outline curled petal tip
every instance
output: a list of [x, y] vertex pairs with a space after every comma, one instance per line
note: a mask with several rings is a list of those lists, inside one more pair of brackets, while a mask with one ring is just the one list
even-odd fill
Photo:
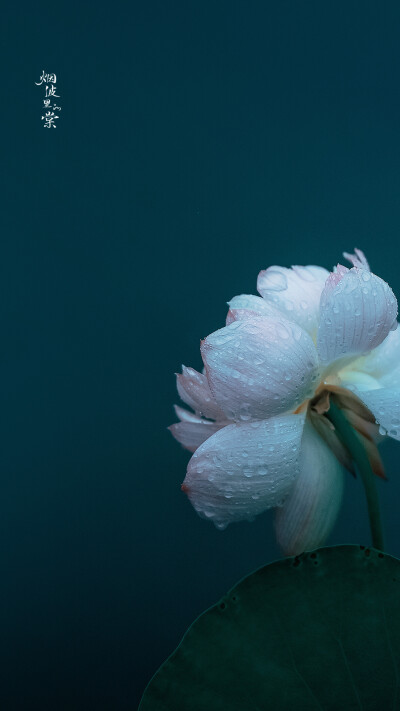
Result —
[[356, 267], [363, 269], [367, 271], [370, 271], [369, 263], [368, 262], [363, 251], [357, 248], [354, 248], [354, 254], [346, 253], [348, 252], [343, 252], [343, 256], [349, 261]]

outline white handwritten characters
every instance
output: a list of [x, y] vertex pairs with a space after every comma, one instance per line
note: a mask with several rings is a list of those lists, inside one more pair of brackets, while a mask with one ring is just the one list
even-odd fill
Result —
[[57, 125], [53, 122], [60, 117], [59, 116], [55, 116], [54, 112], [47, 111], [45, 116], [41, 116], [42, 120], [46, 120], [45, 121], [44, 127], [50, 128], [53, 126], [55, 129]]
[[52, 73], [47, 73], [43, 70], [41, 77], [39, 82], [35, 82], [35, 84], [39, 86], [40, 85], [44, 83], [51, 83], [55, 84], [56, 82], [56, 74]]
[[51, 106], [51, 100], [49, 99], [43, 99], [44, 108], [51, 109], [53, 109], [53, 111], [61, 111], [61, 107], [56, 105], [57, 104], [53, 104], [53, 106]]
[[46, 93], [45, 94], [46, 98], [53, 96], [59, 98], [61, 97], [55, 93], [56, 91], [56, 86], [50, 86], [46, 85], [45, 90]]
[[42, 99], [43, 103], [43, 108], [46, 112], [42, 119], [44, 122], [43, 126], [46, 128], [56, 127], [56, 120], [60, 117], [54, 113], [60, 111], [61, 111], [61, 106], [56, 106], [58, 105], [54, 102], [52, 106], [51, 98], [61, 98], [56, 93], [57, 88], [56, 85], [57, 78], [55, 73], [48, 73], [43, 70], [42, 74], [40, 77], [39, 82], [35, 82], [36, 86], [44, 85], [45, 89], [45, 98]]

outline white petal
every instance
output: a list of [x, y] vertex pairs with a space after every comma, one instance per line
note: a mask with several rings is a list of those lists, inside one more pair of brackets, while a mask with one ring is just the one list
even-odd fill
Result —
[[317, 347], [321, 362], [326, 365], [340, 358], [364, 354], [381, 344], [389, 333], [397, 314], [397, 301], [392, 291], [386, 282], [368, 271], [355, 267], [349, 270], [338, 264], [338, 269], [329, 276], [321, 296], [320, 317], [317, 339]]
[[218, 404], [229, 419], [246, 421], [252, 419], [264, 419], [270, 416], [293, 410], [310, 394], [311, 387], [318, 376], [318, 367], [316, 349], [309, 335], [297, 325], [284, 319], [268, 319], [259, 317], [235, 322], [209, 335], [202, 343], [201, 350], [211, 390]]
[[281, 311], [287, 318], [295, 321], [313, 336], [318, 325], [320, 296], [329, 275], [328, 271], [321, 267], [310, 265], [308, 266], [294, 266], [290, 269], [277, 266], [273, 266], [260, 272], [257, 283], [257, 290], [267, 302]]
[[278, 542], [286, 555], [296, 555], [306, 550], [311, 550], [322, 545], [329, 534], [335, 522], [342, 501], [343, 485], [343, 468], [329, 448], [310, 423], [306, 421], [301, 444], [300, 460], [299, 464], [300, 472], [295, 481], [292, 489], [282, 508], [278, 509], [276, 513], [276, 532]]
[[279, 316], [280, 312], [262, 298], [258, 296], [250, 294], [243, 294], [234, 297], [228, 302], [229, 308], [226, 323], [228, 325], [234, 321], [256, 316], [275, 317]]
[[400, 388], [400, 362], [397, 367], [388, 374], [384, 375], [379, 378], [380, 385], [383, 387]]
[[378, 380], [369, 374], [354, 370], [347, 370], [339, 371], [338, 376], [340, 379], [340, 385], [345, 388], [359, 391], [379, 389], [381, 386]]
[[182, 487], [196, 510], [200, 515], [213, 521], [218, 528], [225, 528], [231, 521], [250, 520], [256, 515], [271, 507], [279, 506], [290, 490], [298, 471], [297, 463], [305, 415], [286, 415], [267, 420], [243, 424], [233, 424], [226, 426], [206, 441], [195, 453], [189, 463], [187, 474]]
[[212, 394], [205, 374], [198, 373], [195, 369], [182, 366], [182, 374], [177, 374], [177, 388], [179, 395], [183, 401], [198, 413], [214, 420], [226, 419], [223, 413], [218, 406]]
[[381, 344], [367, 355], [360, 358], [353, 362], [352, 366], [355, 370], [365, 372], [378, 379], [390, 374], [400, 365], [400, 328], [396, 327], [396, 330], [391, 330], [387, 336]]
[[383, 434], [387, 433], [391, 437], [400, 441], [400, 388], [384, 388], [367, 391], [362, 391], [356, 390], [354, 391], [372, 413], [383, 430]]
[[193, 452], [210, 437], [225, 425], [205, 420], [200, 420], [199, 422], [187, 421], [183, 421], [173, 424], [168, 428], [176, 440], [186, 449]]

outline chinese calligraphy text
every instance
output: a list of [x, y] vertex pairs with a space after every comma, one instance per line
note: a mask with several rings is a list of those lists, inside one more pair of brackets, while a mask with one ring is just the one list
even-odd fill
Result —
[[47, 73], [43, 70], [38, 82], [34, 82], [38, 86], [44, 85], [45, 89], [45, 98], [43, 98], [43, 109], [47, 109], [40, 119], [45, 122], [43, 123], [44, 128], [56, 128], [56, 122], [60, 117], [54, 112], [61, 111], [61, 106], [58, 106], [54, 98], [61, 98], [57, 93], [56, 80], [57, 82], [56, 74], [52, 73]]

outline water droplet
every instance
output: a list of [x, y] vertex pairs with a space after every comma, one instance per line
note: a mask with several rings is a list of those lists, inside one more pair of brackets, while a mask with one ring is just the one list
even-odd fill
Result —
[[240, 412], [239, 416], [241, 421], [246, 422], [250, 420], [251, 419], [251, 415], [247, 412], [245, 411], [241, 412]]
[[290, 336], [288, 329], [282, 324], [278, 323], [276, 326], [276, 332], [278, 335], [280, 337], [284, 339], [288, 339]]

